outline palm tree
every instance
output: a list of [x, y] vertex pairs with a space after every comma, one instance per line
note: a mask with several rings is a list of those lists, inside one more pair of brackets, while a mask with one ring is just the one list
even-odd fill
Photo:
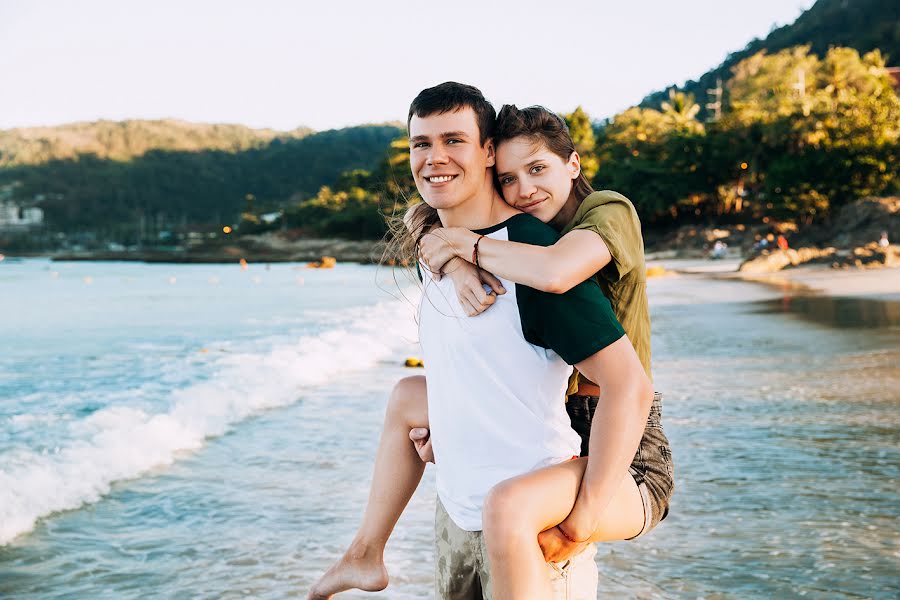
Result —
[[668, 98], [670, 100], [662, 102], [661, 107], [663, 113], [679, 125], [686, 124], [696, 120], [696, 117], [700, 110], [700, 106], [695, 101], [693, 95], [677, 91], [674, 87], [669, 89]]

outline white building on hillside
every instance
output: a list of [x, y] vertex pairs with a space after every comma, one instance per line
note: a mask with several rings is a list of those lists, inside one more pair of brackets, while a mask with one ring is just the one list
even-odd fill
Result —
[[0, 202], [0, 230], [21, 229], [35, 227], [39, 226], [43, 224], [44, 212], [40, 207], [23, 207], [9, 200]]

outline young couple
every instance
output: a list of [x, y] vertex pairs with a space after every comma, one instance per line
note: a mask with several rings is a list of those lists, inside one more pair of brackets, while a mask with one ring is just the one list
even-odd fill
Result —
[[389, 582], [382, 555], [389, 535], [417, 486], [432, 451], [437, 470], [436, 552], [436, 597], [443, 599], [497, 599], [596, 598], [597, 578], [593, 542], [632, 539], [649, 531], [666, 515], [673, 486], [671, 455], [660, 421], [660, 398], [650, 382], [650, 330], [640, 223], [630, 201], [615, 192], [593, 192], [580, 169], [579, 157], [562, 119], [543, 108], [504, 106], [498, 115], [476, 87], [449, 82], [423, 91], [413, 100], [408, 117], [411, 171], [424, 202], [407, 213], [405, 239], [399, 240], [419, 261], [424, 286], [418, 324], [427, 376], [402, 379], [391, 394], [375, 465], [372, 487], [361, 527], [344, 556], [314, 586], [308, 598], [322, 600], [347, 589], [382, 590]]

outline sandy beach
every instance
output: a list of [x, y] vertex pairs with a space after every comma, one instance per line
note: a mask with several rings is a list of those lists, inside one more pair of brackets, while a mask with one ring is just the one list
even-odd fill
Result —
[[900, 300], [900, 268], [848, 269], [836, 269], [822, 265], [799, 266], [772, 273], [742, 273], [737, 270], [741, 263], [741, 259], [729, 259], [718, 261], [702, 259], [667, 259], [648, 261], [647, 268], [659, 267], [682, 274], [705, 275], [716, 278], [736, 279], [770, 285], [783, 289], [788, 288], [795, 293], [804, 293], [840, 297], [866, 297], [885, 300]]
[[812, 292], [831, 296], [858, 297], [866, 296], [887, 300], [900, 300], [900, 268], [862, 269], [834, 269], [827, 266], [816, 265], [793, 268], [769, 274], [752, 274], [734, 273], [735, 277], [748, 281], [757, 281], [781, 286], [786, 285], [804, 286]]

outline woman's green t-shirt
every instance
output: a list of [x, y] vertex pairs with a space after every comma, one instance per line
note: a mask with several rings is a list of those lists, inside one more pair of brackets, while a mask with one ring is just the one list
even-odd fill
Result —
[[[632, 344], [648, 376], [652, 381], [651, 360], [650, 323], [644, 250], [639, 219], [632, 202], [618, 192], [603, 190], [591, 194], [583, 201], [569, 225], [562, 231], [562, 235], [577, 229], [591, 230], [601, 236], [610, 251], [612, 261], [595, 276]], [[577, 391], [578, 372], [570, 379], [569, 396]]]

